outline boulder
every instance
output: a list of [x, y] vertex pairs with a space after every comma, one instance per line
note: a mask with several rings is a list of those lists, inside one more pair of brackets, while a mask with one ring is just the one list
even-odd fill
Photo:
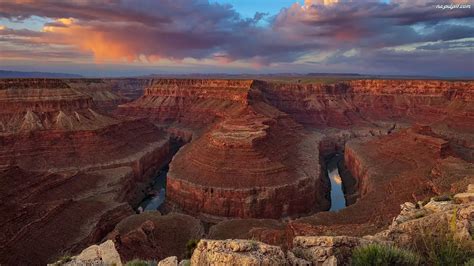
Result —
[[[423, 216], [419, 217], [411, 215], [412, 219], [406, 219], [402, 222], [394, 223], [386, 230], [380, 232], [369, 238], [384, 241], [392, 241], [399, 246], [409, 247], [419, 236], [423, 237], [423, 234], [437, 235], [444, 234], [451, 231], [457, 239], [471, 241], [474, 230], [474, 201], [455, 203], [458, 201], [436, 201], [432, 199], [429, 203], [425, 205], [420, 209], [415, 209], [411, 212], [418, 212], [425, 211]], [[468, 193], [460, 193], [463, 194], [470, 194]]]
[[358, 246], [370, 244], [375, 241], [356, 237], [342, 236], [296, 236], [293, 241], [293, 246], [292, 253], [298, 257], [310, 262], [314, 265], [350, 265], [352, 250]]
[[178, 260], [176, 256], [170, 256], [172, 257], [168, 257], [160, 261], [159, 261], [157, 266], [178, 266]]
[[249, 240], [201, 240], [198, 244], [191, 258], [191, 265], [246, 265], [250, 266], [265, 265], [287, 265], [287, 261], [283, 252], [280, 247], [268, 245], [260, 242]]
[[312, 264], [312, 262], [306, 260], [301, 258], [296, 257], [296, 256], [293, 252], [289, 251], [287, 251], [287, 259], [290, 265], [306, 266], [311, 266]]
[[467, 203], [474, 202], [474, 192], [464, 192], [466, 193], [461, 193], [457, 194], [454, 196], [454, 200], [458, 203]]
[[83, 250], [79, 255], [75, 256], [70, 259], [59, 261], [50, 265], [80, 266], [87, 265], [95, 265], [102, 266], [114, 265], [121, 266], [122, 264], [120, 256], [115, 248], [114, 241], [109, 240], [99, 245], [93, 245]]
[[106, 237], [115, 241], [119, 253], [124, 262], [135, 259], [154, 260], [160, 260], [171, 256], [175, 256], [179, 259], [185, 258], [187, 250], [187, 245], [189, 241], [201, 239], [204, 233], [203, 227], [200, 221], [188, 215], [173, 213], [166, 215], [161, 215], [157, 212], [145, 212], [143, 213], [130, 216], [120, 222], [116, 228]]

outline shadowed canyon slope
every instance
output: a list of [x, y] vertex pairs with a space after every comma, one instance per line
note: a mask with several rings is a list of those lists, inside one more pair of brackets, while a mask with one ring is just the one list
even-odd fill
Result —
[[1, 149], [0, 154], [1, 209], [2, 215], [0, 246], [0, 263], [46, 263], [62, 252], [75, 250], [100, 240], [123, 218], [133, 213], [128, 202], [133, 202], [141, 182], [145, 182], [168, 156], [169, 140], [164, 132], [146, 121], [120, 120], [98, 110], [92, 97], [70, 87], [65, 81], [57, 80], [33, 79], [35, 80], [0, 80], [1, 125], [0, 136]]
[[[128, 259], [142, 255], [148, 258], [173, 255], [167, 251], [185, 252], [179, 247], [164, 247], [155, 253], [151, 246], [173, 240], [163, 221], [177, 221], [172, 231], [188, 226], [184, 216], [157, 218], [128, 218], [144, 195], [143, 190], [160, 168], [169, 163], [163, 212], [182, 212], [212, 224], [208, 238], [255, 238], [271, 244], [290, 246], [294, 236], [329, 234], [364, 235], [385, 228], [399, 212], [400, 203], [448, 192], [461, 192], [474, 178], [474, 82], [399, 80], [359, 80], [328, 84], [294, 84], [253, 80], [165, 79], [148, 80], [142, 79], [104, 80], [0, 79], [0, 194], [2, 218], [0, 244], [0, 264], [51, 262], [61, 253], [78, 251], [107, 237], [115, 241], [121, 256]], [[327, 212], [330, 206], [330, 186], [325, 162], [336, 153], [345, 154], [338, 166], [348, 207], [336, 212]], [[204, 234], [200, 228], [179, 238], [184, 244], [188, 238]], [[172, 151], [177, 143], [184, 144], [175, 155]], [[161, 231], [164, 239], [155, 240], [152, 236], [160, 237]]]

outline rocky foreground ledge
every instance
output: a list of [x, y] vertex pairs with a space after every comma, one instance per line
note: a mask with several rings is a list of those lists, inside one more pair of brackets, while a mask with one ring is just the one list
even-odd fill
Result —
[[[411, 243], [415, 243], [420, 232], [428, 231], [432, 234], [437, 232], [440, 236], [446, 230], [450, 231], [456, 241], [465, 243], [470, 247], [474, 247], [474, 184], [468, 185], [467, 192], [457, 194], [452, 197], [435, 197], [426, 202], [412, 203], [408, 202], [401, 205], [401, 213], [394, 219], [392, 224], [389, 228], [374, 235], [369, 235], [362, 237], [338, 236], [298, 236], [293, 239], [292, 246], [286, 251], [279, 247], [252, 240], [233, 239], [223, 240], [213, 240], [203, 239], [199, 241], [190, 259], [179, 261], [176, 255], [157, 262], [145, 262], [149, 265], [240, 265], [350, 265], [353, 249], [360, 247], [375, 244], [408, 248]], [[84, 250], [79, 255], [60, 261], [50, 265], [128, 265], [122, 261], [113, 240], [109, 240], [99, 245], [93, 245]]]

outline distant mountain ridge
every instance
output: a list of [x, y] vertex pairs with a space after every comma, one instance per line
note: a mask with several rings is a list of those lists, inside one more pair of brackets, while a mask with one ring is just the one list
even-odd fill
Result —
[[76, 74], [59, 73], [49, 72], [30, 72], [16, 71], [0, 70], [0, 78], [83, 78], [83, 76]]

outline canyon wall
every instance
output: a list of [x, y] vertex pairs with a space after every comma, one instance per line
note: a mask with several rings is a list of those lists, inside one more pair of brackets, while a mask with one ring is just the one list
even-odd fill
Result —
[[[68, 85], [75, 90], [86, 95], [90, 96], [93, 100], [96, 106], [99, 110], [111, 112], [120, 104], [125, 103], [132, 100], [125, 96], [117, 94], [113, 89], [117, 86], [112, 81], [101, 79], [71, 79], [69, 80], [65, 80]], [[125, 82], [123, 85], [125, 86]]]
[[[400, 203], [460, 189], [472, 178], [474, 155], [474, 82], [362, 80], [329, 84], [291, 84], [248, 80], [134, 79], [79, 80], [12, 79], [0, 81], [0, 212], [4, 213], [0, 230], [7, 233], [0, 237], [0, 264], [49, 262], [63, 251], [73, 251], [104, 238], [120, 220], [133, 213], [132, 204], [144, 193], [141, 189], [160, 167], [170, 159], [170, 140], [188, 142], [173, 158], [168, 174], [167, 203], [173, 210], [185, 212], [211, 222], [233, 218], [288, 218], [289, 222], [277, 227], [250, 228], [248, 234], [277, 242], [291, 240], [293, 236], [338, 233], [361, 236], [387, 226], [398, 212]], [[338, 212], [325, 212], [329, 207], [327, 196], [329, 191], [323, 160], [325, 155], [344, 150], [346, 166], [357, 180], [358, 197], [354, 204]], [[128, 245], [133, 248], [133, 235], [149, 229], [146, 221], [137, 228], [126, 232]], [[135, 101], [123, 103], [116, 98], [136, 98], [141, 90], [145, 93]], [[409, 129], [416, 121], [424, 124]], [[28, 250], [27, 256], [19, 256], [23, 250]]]
[[171, 162], [167, 182], [167, 200], [178, 205], [183, 211], [210, 219], [226, 217], [242, 217], [277, 218], [311, 212], [317, 210], [324, 210], [329, 206], [323, 196], [321, 175], [319, 168], [318, 142], [311, 135], [302, 133], [300, 127], [287, 116], [273, 109], [277, 113], [272, 117], [243, 113], [219, 123], [203, 135], [181, 149]]
[[211, 123], [215, 118], [225, 116], [229, 114], [237, 112], [245, 106], [247, 101], [247, 94], [253, 81], [249, 80], [182, 80], [172, 79], [170, 80], [153, 80], [149, 82], [149, 87], [145, 89], [144, 95], [137, 100], [133, 102], [120, 106], [118, 113], [124, 115], [143, 117], [147, 117], [159, 122], [169, 122], [174, 121], [183, 122], [187, 124], [197, 124], [202, 126]]
[[45, 264], [53, 260], [62, 252], [71, 252], [100, 240], [122, 219], [133, 213], [131, 203], [144, 196], [140, 190], [149, 180], [170, 158], [170, 141], [167, 133], [145, 120], [122, 120], [102, 112], [92, 97], [79, 88], [71, 88], [65, 80], [40, 79], [0, 80], [0, 184], [0, 211], [4, 222], [0, 226], [0, 264]]
[[[445, 132], [436, 123], [443, 121], [460, 122], [469, 125], [472, 121], [472, 96], [474, 89], [472, 82], [391, 80], [358, 80], [333, 84], [294, 84], [244, 80], [182, 80], [170, 79], [151, 81], [143, 96], [136, 101], [120, 106], [119, 113], [140, 117], [146, 117], [157, 123], [165, 123], [170, 130], [180, 132], [181, 128], [191, 127], [200, 134], [194, 134], [192, 142], [184, 147], [173, 159], [168, 176], [168, 200], [183, 211], [212, 219], [220, 217], [261, 217], [274, 218], [325, 209], [324, 199], [327, 188], [323, 181], [324, 177], [319, 169], [312, 176], [309, 188], [295, 191], [290, 184], [297, 184], [300, 175], [294, 172], [306, 171], [305, 165], [318, 165], [321, 158], [306, 160], [310, 158], [324, 156], [336, 151], [343, 151], [346, 142], [355, 138], [370, 138], [389, 134], [418, 121], [433, 124], [436, 133]], [[301, 199], [299, 209], [292, 210], [287, 203], [281, 204], [282, 199], [273, 195], [282, 195], [286, 198]], [[432, 143], [429, 136], [418, 135], [418, 139], [428, 139], [427, 145], [441, 145], [435, 138]], [[302, 146], [311, 147], [309, 154], [301, 153]], [[315, 138], [312, 128], [318, 128], [318, 134]], [[279, 179], [277, 175], [285, 175], [289, 180]], [[286, 190], [275, 193], [275, 187]], [[441, 144], [448, 147], [451, 139]], [[352, 156], [349, 147], [346, 158]], [[359, 186], [365, 186], [362, 177]], [[352, 167], [351, 160], [347, 158], [347, 163]], [[274, 156], [278, 151], [283, 157]], [[320, 127], [333, 127], [333, 130]], [[361, 173], [354, 172], [356, 177]], [[308, 138], [313, 140], [305, 143]], [[306, 128], [296, 122], [301, 122]]]
[[267, 101], [281, 110], [291, 115], [299, 122], [306, 124], [318, 126], [333, 126], [340, 127], [367, 123], [367, 120], [402, 121], [416, 121], [433, 122], [447, 117], [459, 119], [458, 117], [472, 120], [474, 116], [473, 102], [474, 86], [472, 82], [445, 81], [415, 80], [356, 80], [332, 84], [291, 84], [260, 82], [255, 82], [254, 86], [262, 91]]

